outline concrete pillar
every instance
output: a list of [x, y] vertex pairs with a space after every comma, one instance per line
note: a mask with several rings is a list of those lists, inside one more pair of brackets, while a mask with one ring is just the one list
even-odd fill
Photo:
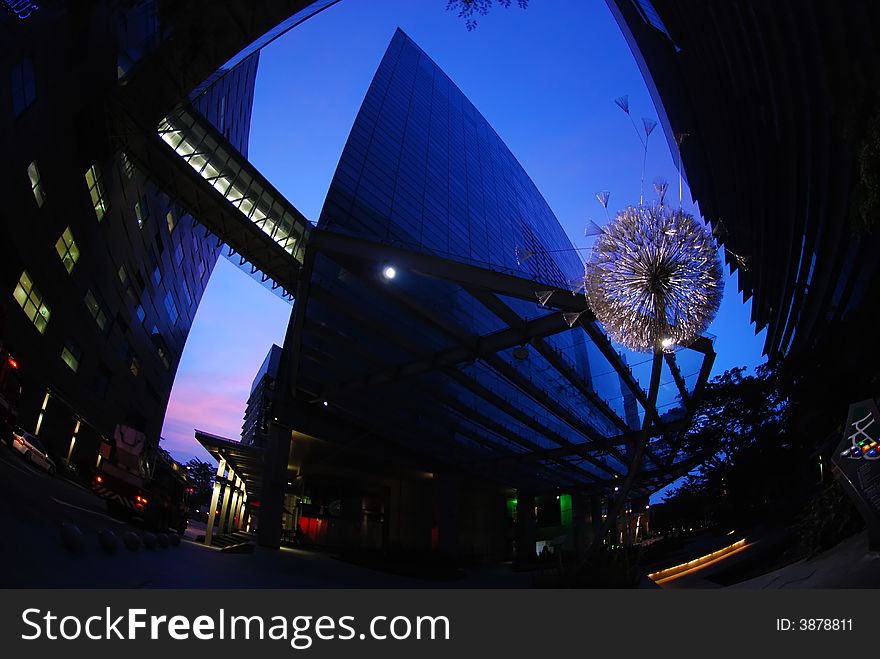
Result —
[[245, 516], [247, 501], [247, 496], [243, 490], [237, 517], [236, 528], [240, 531], [244, 529], [245, 520]]
[[231, 532], [235, 531], [236, 517], [239, 505], [240, 491], [241, 481], [240, 477], [236, 476], [232, 485], [232, 493], [228, 516], [225, 526], [227, 532]]
[[535, 558], [536, 530], [535, 507], [535, 494], [517, 491], [516, 549], [515, 562], [520, 563], [529, 563]]
[[279, 548], [281, 542], [283, 501], [287, 480], [287, 468], [291, 442], [291, 429], [274, 422], [270, 424], [264, 457], [263, 475], [257, 541], [260, 546], [275, 548]]
[[225, 459], [221, 459], [219, 463], [215, 478], [209, 511], [208, 522], [205, 538], [205, 544], [209, 546], [211, 545], [214, 533], [216, 512], [221, 492], [222, 482], [226, 468], [226, 463]]
[[247, 493], [244, 481], [242, 481], [238, 508], [235, 517], [235, 526], [236, 530], [241, 531], [244, 527], [244, 516], [247, 499]]
[[227, 520], [230, 500], [231, 498], [231, 482], [234, 475], [230, 468], [227, 478], [223, 481], [222, 502], [219, 518], [218, 529], [218, 534], [222, 534], [228, 532]]

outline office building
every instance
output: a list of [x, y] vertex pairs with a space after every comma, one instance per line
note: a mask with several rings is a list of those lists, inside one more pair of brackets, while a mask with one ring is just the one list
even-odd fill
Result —
[[[218, 457], [240, 465], [235, 472], [260, 471], [260, 541], [270, 545], [299, 533], [318, 545], [466, 555], [482, 559], [529, 555], [543, 542], [560, 540], [569, 550], [584, 545], [628, 468], [644, 412], [648, 365], [643, 356], [621, 352], [607, 340], [580, 295], [572, 295], [569, 282], [582, 274], [582, 264], [548, 205], [509, 149], [458, 87], [407, 35], [398, 29], [378, 68], [345, 145], [316, 229], [309, 234], [275, 392], [277, 396], [265, 448], [254, 452], [200, 432], [196, 436]], [[658, 409], [664, 421], [656, 425], [634, 501], [687, 471], [700, 456], [682, 456], [677, 439], [694, 393], [705, 382], [714, 352], [706, 339], [668, 359]]]

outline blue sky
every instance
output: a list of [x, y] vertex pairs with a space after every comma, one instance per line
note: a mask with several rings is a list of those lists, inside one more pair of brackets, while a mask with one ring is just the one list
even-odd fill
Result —
[[[343, 0], [263, 49], [257, 77], [250, 142], [250, 159], [307, 218], [317, 220], [336, 165], [367, 88], [395, 29], [399, 26], [439, 64], [483, 114], [523, 165], [577, 247], [589, 244], [582, 233], [589, 217], [602, 224], [605, 215], [594, 194], [602, 189], [611, 191], [609, 210], [638, 202], [643, 149], [627, 116], [615, 105], [614, 99], [627, 93], [634, 120], [658, 115], [627, 43], [603, 0], [532, 0], [527, 10], [496, 8], [470, 33], [454, 12], [445, 12], [446, 0]], [[282, 343], [291, 307], [222, 258], [214, 271], [198, 311], [179, 368], [163, 430], [164, 446], [180, 459], [208, 457], [193, 439], [193, 427], [237, 439], [251, 382], [272, 342]], [[763, 333], [756, 337], [733, 277], [728, 277], [722, 309], [709, 331], [717, 336], [714, 375], [737, 365], [754, 366], [762, 362]], [[660, 128], [650, 136], [645, 195], [653, 198], [652, 179], [661, 175], [669, 181], [669, 198], [677, 196], [678, 173]], [[685, 187], [685, 207], [697, 212]]]

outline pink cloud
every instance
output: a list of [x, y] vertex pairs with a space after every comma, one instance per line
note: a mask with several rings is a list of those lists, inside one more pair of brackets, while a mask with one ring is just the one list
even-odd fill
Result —
[[194, 438], [194, 428], [234, 439], [239, 437], [247, 397], [249, 393], [250, 382], [243, 382], [244, 378], [221, 377], [216, 379], [208, 377], [195, 377], [179, 381], [175, 384], [166, 414], [162, 435], [165, 440], [164, 445], [166, 449], [182, 451], [189, 453], [204, 453]]

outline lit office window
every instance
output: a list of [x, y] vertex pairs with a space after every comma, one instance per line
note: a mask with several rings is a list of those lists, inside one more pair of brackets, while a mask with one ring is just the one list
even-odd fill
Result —
[[98, 220], [101, 221], [106, 213], [107, 205], [105, 199], [105, 193], [101, 174], [97, 164], [90, 167], [87, 171], [85, 176], [93, 206]]
[[138, 304], [136, 308], [136, 314], [140, 322], [143, 323], [145, 320], [146, 316], [145, 311], [142, 305]]
[[136, 377], [138, 376], [140, 370], [140, 366], [139, 361], [133, 354], [130, 359], [129, 365], [129, 369], [132, 374]]
[[70, 367], [73, 372], [77, 372], [81, 359], [81, 352], [73, 343], [68, 341], [63, 348], [61, 356], [62, 360]]
[[13, 110], [16, 117], [20, 116], [36, 99], [35, 80], [32, 60], [26, 56], [13, 67], [11, 82], [12, 92]]
[[80, 254], [78, 247], [75, 242], [70, 228], [68, 226], [56, 243], [56, 250], [67, 272], [71, 273], [79, 258]]
[[124, 151], [120, 153], [120, 157], [122, 164], [122, 169], [125, 174], [127, 178], [131, 179], [134, 174], [134, 166], [127, 155]]
[[166, 215], [166, 220], [168, 228], [169, 233], [172, 233], [174, 230], [176, 225], [176, 221], [173, 209], [169, 209]]
[[165, 308], [168, 313], [169, 319], [172, 325], [176, 324], [179, 318], [179, 313], [171, 293], [167, 292], [164, 301]]
[[85, 304], [90, 314], [94, 319], [102, 331], [106, 330], [108, 325], [108, 318], [106, 314], [93, 291], [90, 288], [85, 295]]
[[145, 209], [143, 209], [140, 202], [135, 202], [134, 207], [137, 223], [139, 228], [143, 228], [146, 218]]
[[41, 181], [41, 177], [35, 161], [28, 166], [28, 174], [30, 181], [32, 190], [38, 206], [41, 208], [44, 203], [45, 199], [45, 192]]
[[50, 309], [45, 303], [43, 297], [34, 286], [31, 278], [25, 270], [21, 276], [13, 294], [16, 300], [41, 334], [44, 333], [50, 318]]

